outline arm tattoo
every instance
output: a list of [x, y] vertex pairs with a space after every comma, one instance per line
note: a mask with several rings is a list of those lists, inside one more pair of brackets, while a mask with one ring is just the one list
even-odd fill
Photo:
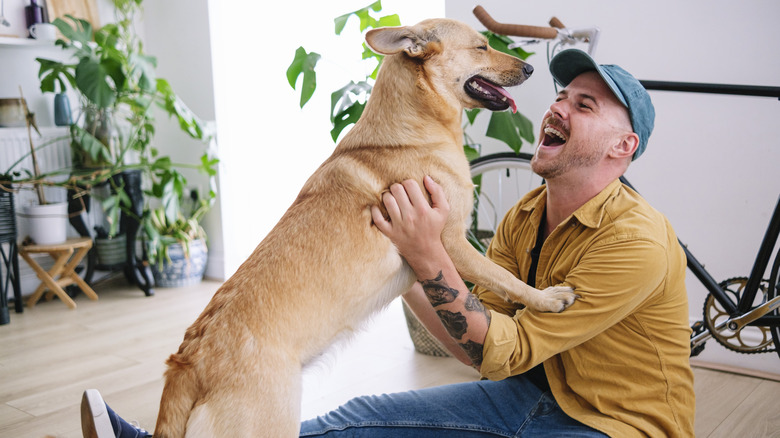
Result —
[[448, 285], [444, 280], [442, 271], [439, 271], [438, 276], [431, 280], [424, 280], [420, 282], [426, 295], [433, 307], [440, 306], [438, 305], [454, 302], [459, 293], [457, 289], [451, 288]]
[[477, 343], [471, 340], [470, 340], [465, 343], [459, 343], [460, 347], [464, 350], [472, 362], [472, 364], [475, 368], [481, 366], [483, 358], [483, 344]]
[[[450, 287], [444, 279], [442, 271], [433, 279], [420, 281], [429, 302], [435, 307], [454, 302], [459, 295], [459, 290]], [[462, 313], [443, 310], [436, 310], [437, 315], [447, 331], [452, 338], [461, 340], [468, 330], [468, 320]], [[469, 340], [459, 344], [471, 360], [473, 366], [477, 368], [481, 366], [483, 359], [483, 344]], [[491, 314], [474, 294], [468, 292], [463, 304], [465, 311], [481, 313], [486, 319], [489, 327], [491, 321]]]
[[461, 339], [468, 329], [467, 318], [460, 313], [455, 313], [444, 310], [439, 310], [437, 314], [450, 336], [456, 339]]
[[483, 313], [487, 321], [487, 325], [489, 326], [491, 322], [492, 317], [490, 312], [484, 306], [474, 294], [470, 293], [469, 294], [466, 299], [464, 306], [466, 310], [470, 311], [474, 311]]

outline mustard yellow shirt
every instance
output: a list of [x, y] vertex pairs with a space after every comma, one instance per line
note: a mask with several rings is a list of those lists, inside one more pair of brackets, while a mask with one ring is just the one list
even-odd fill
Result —
[[[476, 287], [474, 292], [491, 312], [492, 318], [485, 343], [481, 374], [494, 381], [523, 373], [542, 362], [554, 397], [565, 413], [581, 422], [614, 437], [688, 437], [694, 435], [695, 398], [690, 364], [688, 305], [685, 284], [685, 256], [667, 219], [635, 192], [616, 180], [552, 231], [541, 248], [536, 277], [536, 287], [540, 289], [555, 285], [569, 285], [582, 297], [561, 314], [539, 312], [506, 302], [492, 292]], [[534, 246], [546, 203], [546, 187], [542, 186], [525, 196], [504, 218], [488, 250], [487, 256], [525, 282], [531, 262], [530, 251]]]

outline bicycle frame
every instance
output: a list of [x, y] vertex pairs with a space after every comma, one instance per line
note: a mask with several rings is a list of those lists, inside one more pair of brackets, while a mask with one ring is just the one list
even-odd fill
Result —
[[[780, 307], [780, 290], [774, 299], [755, 308], [752, 307], [780, 234], [780, 196], [777, 203], [757, 255], [743, 292], [738, 301], [734, 301], [689, 250], [685, 244], [678, 239], [686, 255], [688, 267], [705, 288], [731, 317], [723, 323], [731, 330], [736, 331], [747, 325], [774, 327], [780, 326], [780, 316], [767, 314]], [[767, 97], [774, 97], [780, 99], [780, 87], [754, 86], [657, 81], [640, 81], [647, 90], [686, 92]], [[779, 251], [770, 276], [770, 287], [775, 287], [780, 267], [780, 253]], [[698, 346], [711, 336], [707, 330], [692, 339], [692, 347]]]

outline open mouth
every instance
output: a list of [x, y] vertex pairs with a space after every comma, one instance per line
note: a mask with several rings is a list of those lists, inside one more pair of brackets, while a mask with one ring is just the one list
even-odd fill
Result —
[[542, 139], [541, 145], [546, 146], [553, 147], [560, 146], [566, 143], [567, 139], [567, 135], [562, 130], [551, 125], [547, 125], [543, 131], [544, 135]]
[[495, 84], [480, 76], [473, 76], [465, 84], [464, 89], [469, 96], [481, 102], [484, 107], [493, 111], [502, 111], [511, 107], [513, 113], [516, 113], [516, 105], [510, 94], [503, 88]]

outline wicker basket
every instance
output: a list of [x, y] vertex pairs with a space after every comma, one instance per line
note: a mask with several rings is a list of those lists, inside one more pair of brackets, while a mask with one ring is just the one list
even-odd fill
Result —
[[451, 357], [451, 355], [443, 345], [424, 327], [404, 301], [402, 301], [402, 305], [409, 333], [416, 351], [423, 354], [440, 357]]

